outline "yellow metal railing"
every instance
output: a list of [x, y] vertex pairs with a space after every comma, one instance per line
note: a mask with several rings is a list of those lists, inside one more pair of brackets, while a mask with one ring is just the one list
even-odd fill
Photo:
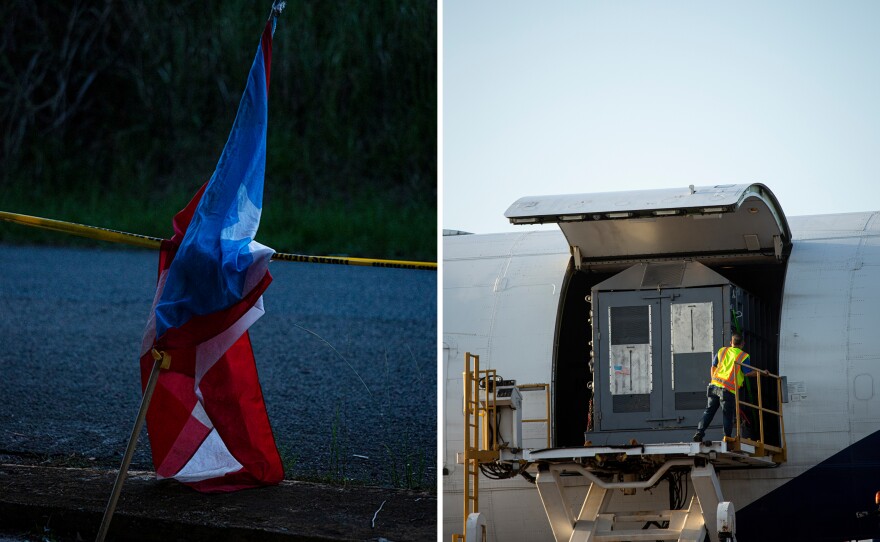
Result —
[[[463, 509], [463, 529], [467, 531], [467, 520], [470, 515], [479, 511], [479, 485], [480, 463], [496, 461], [499, 457], [498, 432], [495, 423], [497, 410], [496, 397], [497, 374], [495, 369], [481, 370], [479, 366], [479, 356], [466, 352], [465, 357], [465, 369], [463, 374], [464, 396], [464, 463], [465, 469]], [[453, 542], [465, 541], [465, 535], [453, 535]]]
[[[464, 358], [465, 363], [463, 377], [464, 445], [463, 462], [465, 466], [463, 500], [463, 532], [467, 534], [467, 521], [471, 514], [479, 512], [479, 488], [480, 464], [497, 461], [500, 456], [499, 433], [497, 425], [497, 393], [498, 377], [495, 369], [480, 369], [479, 356], [466, 352]], [[523, 419], [522, 423], [546, 423], [547, 429], [546, 439], [547, 447], [550, 447], [550, 391], [549, 384], [525, 384], [516, 387], [522, 391], [544, 390], [545, 396], [545, 418]], [[480, 542], [467, 540], [466, 534], [452, 534], [452, 542]], [[485, 525], [475, 537], [486, 540]]]
[[546, 447], [551, 448], [550, 415], [550, 384], [542, 383], [540, 384], [523, 384], [516, 387], [520, 390], [525, 392], [542, 389], [545, 391], [546, 397], [545, 401], [546, 409], [544, 418], [521, 419], [522, 423], [546, 423]]
[[[746, 363], [736, 363], [741, 367], [750, 369], [757, 375], [757, 405], [740, 399], [739, 389], [735, 389], [736, 409], [736, 435], [731, 449], [742, 451], [742, 443], [754, 447], [756, 456], [770, 455], [775, 462], [780, 463], [785, 462], [787, 458], [784, 422], [782, 411], [782, 378], [765, 370], [756, 368]], [[758, 439], [752, 439], [742, 436], [742, 424], [739, 413], [742, 406], [748, 407], [757, 413], [758, 423]], [[764, 419], [766, 414], [778, 418], [779, 432], [779, 439], [778, 444], [767, 444]], [[764, 405], [764, 395], [761, 383], [761, 377], [775, 381], [776, 395], [776, 404], [770, 409]]]

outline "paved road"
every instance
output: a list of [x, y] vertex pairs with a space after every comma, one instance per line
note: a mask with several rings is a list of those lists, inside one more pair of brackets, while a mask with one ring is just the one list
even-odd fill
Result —
[[[436, 479], [436, 274], [431, 272], [279, 262], [270, 265], [274, 280], [265, 295], [266, 314], [250, 330], [269, 415], [289, 476], [344, 478], [372, 484], [433, 487]], [[49, 457], [70, 456], [72, 462], [119, 463], [140, 400], [138, 361], [141, 336], [154, 293], [157, 259], [152, 251], [0, 246], [0, 455], [34, 454]], [[140, 441], [132, 468], [152, 468], [145, 432]]]

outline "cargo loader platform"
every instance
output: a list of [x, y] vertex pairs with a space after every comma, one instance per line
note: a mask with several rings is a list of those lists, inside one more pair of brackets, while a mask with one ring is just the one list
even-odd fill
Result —
[[717, 468], [756, 468], [777, 466], [771, 456], [755, 456], [755, 447], [746, 443], [715, 441], [668, 443], [638, 444], [619, 446], [597, 446], [554, 448], [535, 450], [525, 450], [520, 454], [513, 454], [507, 451], [501, 451], [500, 461], [519, 459], [532, 462], [557, 463], [595, 461], [603, 464], [630, 461], [640, 459], [675, 459], [702, 458]]

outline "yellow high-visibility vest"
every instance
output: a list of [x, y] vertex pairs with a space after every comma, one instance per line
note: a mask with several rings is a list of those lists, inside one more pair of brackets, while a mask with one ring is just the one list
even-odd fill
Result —
[[[724, 347], [718, 350], [717, 359], [718, 361], [712, 372], [712, 384], [727, 390], [733, 392], [742, 385], [744, 377], [741, 367], [737, 366], [736, 363], [745, 363], [749, 358], [749, 354], [736, 347]], [[734, 385], [734, 373], [736, 376]]]

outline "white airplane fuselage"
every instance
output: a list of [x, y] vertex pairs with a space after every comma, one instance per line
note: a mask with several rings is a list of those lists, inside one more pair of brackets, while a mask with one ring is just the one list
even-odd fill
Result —
[[[872, 508], [874, 492], [880, 490], [880, 219], [880, 212], [788, 218], [790, 251], [781, 265], [762, 279], [763, 270], [747, 271], [745, 281], [768, 297], [774, 297], [774, 369], [787, 380], [783, 410], [787, 460], [775, 468], [718, 470], [725, 499], [735, 503], [741, 540], [838, 540], [869, 537], [879, 532], [876, 517], [856, 518], [856, 512]], [[443, 428], [444, 539], [462, 530], [463, 466], [455, 461], [463, 446], [462, 381], [464, 353], [480, 355], [481, 366], [519, 383], [548, 383], [551, 391], [551, 423], [524, 428], [525, 448], [544, 448], [548, 430], [554, 447], [576, 445], [587, 419], [582, 398], [562, 396], [581, 384], [571, 382], [573, 362], [561, 360], [590, 339], [589, 327], [584, 321], [584, 336], [576, 338], [579, 319], [563, 315], [595, 282], [575, 287], [572, 277], [589, 269], [573, 263], [589, 247], [577, 247], [559, 231], [524, 231], [520, 233], [444, 236], [443, 333]], [[554, 540], [535, 486], [520, 478], [480, 481], [480, 511], [486, 518], [490, 540]], [[636, 495], [615, 494], [612, 506], [634, 510], [666, 506], [666, 490], [662, 488]], [[546, 408], [539, 394], [527, 400], [526, 412]], [[720, 439], [720, 410], [706, 438]], [[663, 261], [701, 259], [682, 254]], [[673, 434], [692, 433], [695, 427], [688, 425]], [[724, 263], [715, 262], [714, 270], [726, 274]], [[713, 339], [713, 349], [726, 346]], [[583, 351], [584, 365], [590, 353]]]

